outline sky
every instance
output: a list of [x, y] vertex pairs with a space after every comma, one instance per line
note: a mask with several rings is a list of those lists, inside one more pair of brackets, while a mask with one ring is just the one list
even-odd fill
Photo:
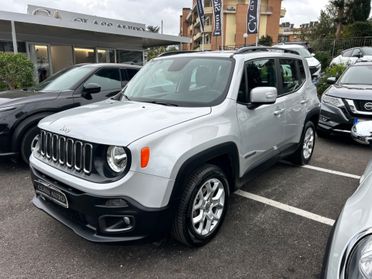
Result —
[[[164, 33], [175, 35], [179, 34], [179, 18], [183, 7], [191, 7], [192, 0], [0, 0], [0, 10], [7, 11], [26, 13], [28, 4], [38, 5], [53, 8], [82, 13], [104, 17], [141, 23], [148, 25], [153, 25], [160, 26], [162, 18], [164, 22]], [[327, 6], [328, 0], [283, 0], [282, 7], [286, 8], [287, 12], [286, 16], [281, 20], [290, 22], [298, 26], [303, 23], [306, 23], [317, 19], [320, 14], [320, 10]]]

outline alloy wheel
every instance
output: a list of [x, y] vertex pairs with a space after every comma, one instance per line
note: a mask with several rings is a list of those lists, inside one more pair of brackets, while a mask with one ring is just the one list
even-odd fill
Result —
[[225, 192], [223, 184], [218, 178], [213, 178], [206, 181], [199, 190], [195, 197], [193, 203], [191, 220], [194, 229], [197, 234], [204, 237], [209, 235], [217, 228], [220, 221], [223, 213], [225, 209]]

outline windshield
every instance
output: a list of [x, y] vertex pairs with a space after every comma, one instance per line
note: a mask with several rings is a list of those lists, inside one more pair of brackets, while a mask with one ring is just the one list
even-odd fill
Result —
[[308, 58], [312, 57], [309, 51], [305, 48], [291, 48], [291, 50], [297, 51], [300, 55], [300, 56], [304, 58]]
[[366, 48], [362, 48], [364, 55], [371, 56], [372, 56], [372, 47], [364, 47]]
[[58, 91], [69, 90], [73, 89], [80, 80], [94, 69], [90, 67], [74, 67], [72, 68], [68, 68], [58, 72], [42, 82], [33, 89], [40, 91]]
[[356, 66], [348, 68], [341, 78], [339, 82], [341, 84], [345, 84], [366, 85], [372, 85], [372, 78], [371, 80], [372, 72], [372, 66]]
[[148, 102], [158, 103], [166, 105], [185, 106], [211, 106], [220, 103], [225, 97], [229, 83], [233, 66], [233, 62], [230, 58], [223, 59], [217, 58], [174, 57], [164, 59], [154, 60], [146, 64], [130, 82], [124, 91], [125, 96], [130, 100]]

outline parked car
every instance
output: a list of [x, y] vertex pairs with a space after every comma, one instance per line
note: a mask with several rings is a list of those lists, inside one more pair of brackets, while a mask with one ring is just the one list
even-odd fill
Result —
[[336, 77], [329, 78], [328, 81], [332, 85], [323, 93], [321, 100], [321, 113], [318, 125], [318, 133], [325, 136], [335, 132], [338, 133], [350, 134], [353, 124], [361, 120], [365, 120], [372, 119], [372, 62], [363, 62], [351, 65], [336, 82]]
[[136, 73], [141, 67], [123, 64], [79, 64], [63, 70], [57, 73], [44, 81], [34, 88], [26, 90], [16, 90], [0, 92], [0, 156], [19, 156], [27, 163], [32, 150], [35, 146], [40, 131], [37, 127], [37, 123], [43, 118], [54, 113], [82, 105], [103, 100], [113, 96], [119, 92], [124, 86]]
[[279, 44], [274, 47], [276, 47], [291, 50], [298, 52], [307, 62], [311, 72], [312, 78], [315, 83], [319, 81], [321, 73], [321, 69], [322, 70], [320, 61], [315, 58], [313, 53], [312, 55], [307, 48], [305, 46], [297, 44]]
[[[356, 191], [347, 201], [336, 223], [330, 236], [329, 243], [324, 259], [323, 274], [322, 278], [327, 279], [342, 279], [346, 278], [365, 279], [372, 278], [372, 207], [371, 201], [372, 199], [372, 161], [371, 161], [360, 180], [360, 184]], [[358, 132], [355, 139], [359, 142], [363, 137], [365, 142], [369, 137], [369, 142], [372, 143], [372, 121], [357, 123], [353, 130]]]
[[[320, 106], [307, 64], [300, 56], [267, 48], [244, 48], [235, 52], [223, 52], [171, 54], [157, 58], [146, 64], [117, 98], [73, 109], [47, 117], [38, 124], [41, 130], [39, 145], [32, 154], [30, 162], [36, 195], [33, 200], [34, 205], [61, 222], [85, 239], [96, 242], [120, 242], [159, 238], [170, 231], [177, 240], [187, 245], [198, 246], [205, 244], [215, 236], [223, 221], [228, 207], [229, 195], [261, 167], [286, 156], [298, 164], [307, 164], [311, 158], [315, 142], [315, 129], [319, 116]], [[287, 69], [287, 75], [283, 76], [283, 68]]]
[[348, 65], [356, 63], [356, 62], [361, 60], [366, 62], [371, 61], [372, 63], [372, 47], [354, 47], [356, 48], [351, 48], [343, 51], [340, 55], [336, 57], [331, 61], [331, 65], [335, 65], [342, 64], [347, 66]]

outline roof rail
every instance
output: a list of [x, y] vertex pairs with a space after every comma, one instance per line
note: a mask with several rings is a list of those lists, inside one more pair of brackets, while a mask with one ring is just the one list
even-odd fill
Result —
[[293, 50], [276, 47], [254, 46], [252, 47], [244, 47], [237, 50], [234, 54], [241, 54], [255, 52], [277, 52], [288, 53], [298, 55], [300, 55], [299, 52]]
[[199, 51], [195, 51], [191, 50], [189, 51], [173, 51], [161, 53], [161, 54], [156, 57], [164, 57], [178, 54], [191, 53], [195, 53]]

